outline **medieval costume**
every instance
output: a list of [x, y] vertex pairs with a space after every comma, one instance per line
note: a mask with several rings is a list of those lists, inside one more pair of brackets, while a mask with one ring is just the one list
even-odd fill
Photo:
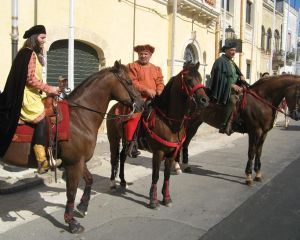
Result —
[[[145, 65], [143, 62], [142, 64], [140, 59], [132, 63], [128, 64], [129, 71], [129, 75], [136, 89], [140, 92], [142, 97], [146, 101], [149, 97], [148, 93], [147, 95], [147, 90], [152, 89], [158, 96], [164, 88], [164, 83], [161, 68], [150, 63], [149, 60], [154, 52], [155, 48], [148, 44], [145, 45], [139, 45], [134, 47], [134, 51], [138, 53], [145, 52], [145, 51], [149, 53], [149, 58]], [[135, 157], [141, 153], [137, 149], [135, 141], [133, 138], [138, 124], [142, 114], [140, 113], [136, 113], [125, 123], [125, 133], [126, 139], [128, 143], [128, 150], [127, 152], [130, 157]]]
[[[237, 100], [236, 92], [232, 91], [232, 85], [236, 84], [239, 85], [241, 80], [242, 74], [238, 67], [231, 58], [224, 54], [218, 58], [215, 62], [212, 68], [210, 81], [208, 81], [207, 86], [212, 97], [216, 102], [218, 104], [224, 105], [225, 109], [224, 121], [220, 127], [220, 132], [229, 135], [232, 133], [231, 128], [231, 123], [230, 118], [232, 121], [232, 114], [235, 109], [235, 107]], [[231, 42], [226, 44], [222, 48], [223, 53], [227, 49], [236, 48], [236, 45]]]
[[45, 149], [46, 141], [46, 125], [44, 104], [43, 104], [42, 100], [46, 95], [43, 93], [52, 94], [58, 94], [58, 87], [50, 86], [43, 82], [42, 76], [43, 68], [43, 57], [40, 52], [42, 49], [38, 37], [41, 34], [46, 34], [46, 28], [42, 25], [37, 25], [26, 31], [23, 38], [27, 39], [23, 47], [18, 53], [14, 60], [3, 92], [0, 96], [0, 132], [1, 138], [0, 143], [0, 156], [3, 157], [11, 142], [18, 124], [18, 122], [31, 124], [35, 129], [33, 139], [34, 144], [33, 148], [39, 165], [39, 173], [44, 173], [49, 167], [47, 162]]

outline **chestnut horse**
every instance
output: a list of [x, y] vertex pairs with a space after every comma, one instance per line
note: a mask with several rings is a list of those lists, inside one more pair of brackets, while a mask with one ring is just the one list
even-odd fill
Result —
[[[254, 180], [261, 181], [262, 176], [261, 169], [261, 157], [263, 145], [269, 131], [273, 128], [276, 111], [281, 111], [278, 107], [284, 97], [290, 112], [289, 116], [295, 120], [300, 120], [300, 76], [288, 75], [281, 75], [279, 76], [273, 76], [260, 79], [247, 89], [244, 91], [246, 103], [245, 108], [240, 110], [238, 121], [233, 123], [233, 129], [235, 132], [248, 133], [249, 140], [248, 153], [248, 159], [245, 171], [246, 177], [246, 184], [251, 185], [253, 181], [252, 174], [253, 159], [255, 158], [254, 165], [254, 170], [256, 174]], [[192, 138], [196, 133], [200, 125], [204, 122], [216, 128], [220, 126], [222, 120], [223, 110], [221, 107], [214, 104], [211, 104], [208, 108], [200, 110], [196, 116], [188, 123], [187, 130], [187, 137], [182, 147], [183, 165], [187, 168], [188, 160], [188, 146]], [[179, 155], [176, 161], [179, 162]]]
[[[64, 167], [66, 171], [66, 182], [67, 200], [64, 217], [66, 223], [68, 223], [70, 232], [75, 233], [81, 233], [84, 229], [74, 217], [74, 203], [78, 185], [82, 177], [84, 178], [85, 186], [81, 201], [77, 208], [84, 215], [87, 211], [93, 180], [92, 176], [87, 167], [86, 162], [92, 158], [96, 144], [98, 130], [105, 116], [110, 100], [116, 100], [127, 106], [131, 107], [135, 106], [137, 109], [141, 110], [143, 103], [139, 93], [135, 90], [129, 77], [127, 68], [116, 61], [113, 67], [104, 69], [90, 76], [72, 91], [70, 95], [66, 98], [70, 108], [70, 123], [69, 140], [59, 142], [59, 152], [58, 156], [62, 159]], [[6, 154], [3, 158], [4, 162], [20, 166], [28, 166], [31, 148], [30, 143], [16, 143], [12, 142]]]
[[[152, 109], [147, 112], [142, 119], [138, 138], [143, 137], [143, 144], [139, 143], [139, 148], [153, 152], [152, 163], [152, 183], [150, 191], [150, 200], [149, 207], [154, 209], [158, 207], [157, 190], [157, 184], [159, 177], [159, 172], [161, 161], [165, 160], [164, 177], [163, 189], [162, 189], [164, 205], [169, 206], [171, 202], [171, 198], [169, 192], [169, 183], [171, 164], [174, 160], [177, 153], [180, 148], [181, 144], [185, 137], [185, 127], [191, 113], [195, 110], [199, 108], [207, 107], [209, 100], [203, 89], [202, 80], [198, 71], [199, 63], [187, 65], [177, 76], [171, 78], [160, 96], [155, 98], [152, 102]], [[119, 175], [121, 182], [121, 186], [126, 186], [124, 174], [124, 164], [126, 160], [125, 147], [122, 126], [123, 123], [119, 121], [113, 121], [107, 120], [107, 125], [108, 137], [110, 145], [111, 159], [111, 187], [115, 189], [116, 185], [115, 180], [120, 162], [120, 171]], [[109, 113], [114, 115], [117, 104], [110, 109]], [[123, 147], [120, 153], [120, 142], [123, 137]]]

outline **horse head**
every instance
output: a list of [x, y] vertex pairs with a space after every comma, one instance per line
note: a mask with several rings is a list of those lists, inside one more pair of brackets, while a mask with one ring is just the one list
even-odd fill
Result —
[[135, 110], [139, 111], [139, 112], [143, 110], [143, 106], [144, 102], [142, 100], [141, 95], [134, 87], [128, 73], [128, 68], [124, 65], [121, 64], [121, 61], [115, 61], [113, 68], [112, 66], [112, 71], [117, 78], [122, 84], [123, 86], [127, 91], [130, 97], [131, 101], [129, 102], [122, 102], [126, 105], [132, 106]]
[[182, 87], [183, 89], [190, 99], [192, 101], [196, 103], [197, 108], [203, 108], [208, 106], [209, 104], [209, 99], [205, 92], [205, 88], [203, 84], [202, 83], [202, 78], [198, 70], [200, 64], [198, 61], [196, 64], [189, 62], [185, 62], [183, 69], [180, 74], [181, 75], [182, 83]]
[[297, 83], [287, 88], [285, 93], [285, 97], [289, 110], [289, 115], [292, 119], [297, 121], [300, 120], [300, 83]]

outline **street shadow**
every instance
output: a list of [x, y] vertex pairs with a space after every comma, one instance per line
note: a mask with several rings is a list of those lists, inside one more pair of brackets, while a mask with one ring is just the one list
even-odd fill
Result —
[[296, 125], [290, 125], [286, 128], [284, 127], [280, 128], [280, 130], [285, 131], [300, 131], [300, 126]]
[[[191, 172], [183, 172], [186, 174], [193, 174], [208, 177], [224, 180], [234, 183], [245, 185], [245, 178], [244, 178], [240, 176], [223, 173], [218, 172], [206, 169], [203, 169], [201, 166], [197, 165], [189, 165], [190, 169], [191, 167]], [[236, 179], [238, 180], [235, 180]]]
[[[115, 197], [119, 197], [125, 199], [129, 201], [134, 202], [140, 205], [147, 207], [148, 205], [147, 200], [148, 202], [149, 198], [148, 197], [144, 195], [133, 191], [127, 188], [121, 187], [116, 188], [118, 189], [112, 190], [106, 193], [108, 194]], [[142, 201], [137, 199], [137, 198], [141, 198], [146, 200], [146, 201]]]
[[[3, 222], [12, 222], [17, 221], [17, 218], [21, 218], [22, 220], [26, 220], [26, 217], [23, 217], [21, 211], [28, 211], [32, 213], [32, 215], [36, 215], [46, 219], [56, 227], [68, 231], [67, 226], [62, 223], [45, 211], [46, 207], [58, 207], [64, 209], [66, 205], [62, 204], [53, 203], [46, 201], [42, 197], [41, 193], [46, 192], [51, 192], [58, 193], [65, 192], [65, 189], [53, 187], [46, 186], [42, 184], [42, 185], [38, 186], [33, 189], [28, 189], [21, 192], [7, 194], [5, 195], [1, 195], [0, 210], [0, 220]], [[35, 202], [38, 202], [39, 208], [37, 208]], [[13, 216], [17, 214], [17, 217]], [[17, 200], [21, 199], [22, 201]]]

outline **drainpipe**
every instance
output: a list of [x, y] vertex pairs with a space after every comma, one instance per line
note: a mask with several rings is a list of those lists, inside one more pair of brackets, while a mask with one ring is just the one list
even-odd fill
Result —
[[17, 54], [18, 48], [18, 39], [19, 35], [18, 28], [18, 0], [12, 0], [12, 29], [11, 33], [12, 49], [12, 62]]
[[[225, 45], [225, 39], [226, 41], [225, 36], [226, 22], [226, 18], [227, 4], [227, 0], [224, 0], [224, 4], [223, 13], [222, 18], [223, 16], [222, 31], [222, 45], [221, 47]], [[222, 10], [222, 6], [221, 4], [221, 8]]]
[[172, 41], [171, 58], [171, 77], [174, 76], [174, 72], [175, 58], [175, 45], [176, 29], [176, 25], [177, 9], [177, 0], [173, 0], [173, 8], [172, 25]]
[[134, 62], [134, 50], [133, 50], [135, 45], [135, 41], [136, 25], [136, 0], [134, 0], [134, 4], [133, 19], [133, 40], [132, 55], [132, 62]]
[[[245, 0], [241, 0], [241, 4], [240, 13], [241, 11], [240, 18], [240, 38], [242, 42], [243, 43], [244, 43], [244, 39], [245, 25]], [[242, 52], [240, 53], [239, 54], [239, 67], [241, 70], [242, 72], [243, 67], [244, 53]]]
[[274, 0], [273, 11], [272, 31], [271, 36], [271, 49], [269, 61], [269, 74], [272, 75], [273, 75], [273, 68], [272, 63], [274, 47], [275, 40], [274, 37], [275, 26], [276, 16], [276, 0]]
[[[251, 60], [250, 71], [250, 75], [249, 84], [251, 84], [253, 82], [254, 78], [255, 75], [256, 77], [256, 72], [253, 73], [253, 69], [256, 69], [256, 66], [254, 68], [254, 63], [256, 64], [256, 61], [254, 61], [254, 50], [256, 54], [256, 50], [255, 43], [256, 37], [255, 39], [256, 33], [256, 17], [254, 17], [253, 22], [252, 36], [251, 53]], [[255, 12], [256, 10], [256, 0], [253, 0], [253, 8]]]
[[74, 88], [74, 0], [70, 0], [69, 3], [70, 4], [69, 9], [69, 28], [68, 53], [68, 85], [71, 90], [75, 89]]
[[[284, 16], [284, 20], [287, 19], [286, 21], [286, 25], [285, 30], [286, 28], [285, 35], [285, 45], [284, 60], [284, 71], [286, 71], [286, 67], [287, 53], [287, 46], [288, 34], [289, 20], [290, 4], [290, 0], [288, 2], [287, 17]], [[283, 6], [285, 5], [283, 2]], [[285, 6], [284, 9], [285, 11]]]

